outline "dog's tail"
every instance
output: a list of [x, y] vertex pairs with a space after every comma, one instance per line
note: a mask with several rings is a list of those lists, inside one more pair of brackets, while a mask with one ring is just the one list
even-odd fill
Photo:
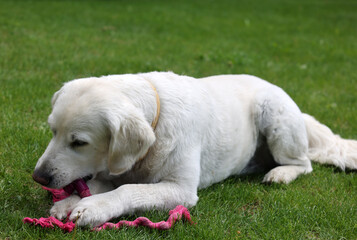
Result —
[[334, 134], [328, 127], [320, 123], [314, 118], [307, 114], [303, 114], [304, 119], [307, 131], [309, 145], [308, 156], [311, 161], [317, 162], [323, 164], [327, 164], [334, 165], [338, 167], [343, 170], [346, 168], [353, 169], [357, 169], [357, 140], [344, 139], [339, 136]]

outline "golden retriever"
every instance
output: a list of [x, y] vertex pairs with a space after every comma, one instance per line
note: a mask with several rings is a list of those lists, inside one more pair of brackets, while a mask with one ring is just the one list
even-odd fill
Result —
[[64, 218], [71, 211], [70, 220], [79, 217], [77, 224], [97, 226], [112, 218], [139, 210], [172, 208], [177, 205], [194, 206], [198, 200], [197, 189], [209, 186], [230, 176], [268, 170], [263, 180], [265, 182], [289, 183], [301, 175], [312, 171], [310, 160], [334, 165], [342, 168], [357, 169], [357, 141], [342, 139], [309, 115], [301, 113], [298, 107], [282, 89], [256, 77], [247, 75], [223, 75], [197, 79], [172, 73], [150, 72], [152, 73], [117, 75], [79, 79], [66, 83], [53, 97], [52, 102], [53, 110], [47, 120], [54, 136], [37, 164], [33, 176], [36, 181], [50, 188], [62, 188], [78, 178], [92, 178], [87, 182], [93, 196], [81, 199], [76, 194], [54, 204], [50, 212], [56, 218]]

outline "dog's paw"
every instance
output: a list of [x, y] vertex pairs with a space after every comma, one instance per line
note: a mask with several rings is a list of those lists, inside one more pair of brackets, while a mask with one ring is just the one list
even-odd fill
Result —
[[50, 215], [58, 219], [63, 219], [67, 217], [68, 213], [70, 213], [73, 209], [76, 204], [80, 201], [80, 197], [76, 195], [72, 195], [67, 198], [60, 201], [56, 202], [50, 210]]
[[89, 225], [92, 227], [100, 226], [101, 225], [112, 218], [121, 215], [118, 212], [118, 206], [110, 206], [112, 205], [109, 201], [105, 199], [100, 196], [92, 196], [83, 199], [77, 203], [72, 212], [70, 216], [70, 220], [75, 222], [79, 226], [84, 226]]
[[299, 175], [304, 174], [311, 173], [312, 169], [311, 165], [303, 166], [299, 166], [287, 165], [285, 166], [281, 166], [274, 168], [268, 172], [265, 176], [263, 180], [264, 183], [273, 183], [271, 182], [287, 184], [296, 179]]
[[296, 178], [296, 174], [290, 172], [289, 169], [277, 167], [268, 172], [265, 176], [263, 180], [263, 183], [280, 183], [287, 184], [294, 180]]

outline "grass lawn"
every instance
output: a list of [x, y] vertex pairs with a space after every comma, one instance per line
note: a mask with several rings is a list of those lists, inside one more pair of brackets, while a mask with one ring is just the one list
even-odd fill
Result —
[[[60, 229], [42, 229], [22, 224], [22, 218], [48, 216], [51, 202], [49, 196], [30, 178], [36, 162], [46, 147], [52, 135], [46, 123], [52, 94], [66, 81], [80, 77], [160, 70], [200, 77], [216, 74], [237, 73], [247, 73], [259, 76], [284, 88], [297, 103], [303, 112], [310, 113], [345, 138], [357, 138], [357, 2], [353, 0], [305, 0], [295, 1], [281, 0], [159, 1], [0, 1], [0, 239], [186, 239], [357, 239], [357, 172], [341, 172], [332, 167], [314, 165], [313, 173], [301, 177], [289, 185], [264, 185], [260, 183], [264, 175], [257, 175], [231, 178], [200, 191], [198, 204], [190, 210], [196, 225], [178, 222], [172, 230], [159, 231], [142, 228], [92, 232], [85, 228], [79, 229], [74, 233], [64, 234]], [[167, 218], [168, 212], [151, 211], [143, 214], [153, 220], [159, 221]], [[127, 220], [138, 216], [125, 216]]]

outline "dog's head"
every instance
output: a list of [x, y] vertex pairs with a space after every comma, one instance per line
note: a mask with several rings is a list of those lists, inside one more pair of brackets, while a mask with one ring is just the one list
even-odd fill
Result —
[[52, 112], [47, 120], [53, 133], [53, 137], [44, 153], [37, 162], [33, 176], [34, 180], [43, 185], [53, 188], [62, 188], [77, 179], [91, 175], [95, 176], [98, 172], [107, 171], [111, 174], [115, 175], [123, 173], [131, 169], [138, 160], [145, 155], [149, 148], [155, 142], [155, 136], [149, 122], [145, 119], [143, 111], [134, 105], [127, 96], [121, 91], [119, 86], [111, 81], [94, 78], [86, 78], [72, 81], [64, 85], [52, 98]]

